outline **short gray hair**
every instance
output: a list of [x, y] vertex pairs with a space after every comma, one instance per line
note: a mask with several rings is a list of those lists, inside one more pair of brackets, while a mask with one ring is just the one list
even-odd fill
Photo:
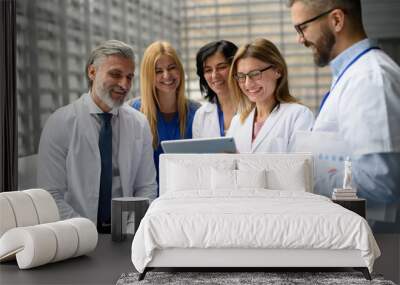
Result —
[[119, 55], [131, 60], [134, 62], [134, 54], [133, 50], [131, 46], [121, 41], [115, 40], [108, 40], [95, 47], [91, 52], [87, 61], [85, 69], [86, 78], [88, 83], [88, 87], [91, 88], [92, 86], [92, 81], [88, 75], [88, 69], [90, 65], [94, 65], [97, 67], [100, 61], [109, 56], [114, 55]]

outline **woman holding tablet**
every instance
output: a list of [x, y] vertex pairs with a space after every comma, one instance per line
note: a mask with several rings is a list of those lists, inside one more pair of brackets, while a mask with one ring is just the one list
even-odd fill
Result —
[[231, 92], [228, 85], [228, 79], [230, 66], [234, 55], [237, 50], [237, 46], [229, 41], [221, 40], [208, 43], [198, 51], [196, 58], [197, 73], [199, 77], [200, 89], [207, 102], [196, 112], [193, 123], [193, 138], [223, 137], [230, 125], [232, 119], [236, 112], [236, 106], [233, 101]]
[[190, 100], [185, 97], [184, 72], [183, 67], [174, 48], [168, 42], [156, 41], [146, 48], [144, 53], [141, 65], [140, 74], [140, 84], [141, 98], [133, 101], [132, 107], [144, 113], [148, 120], [153, 137], [154, 159], [157, 172], [157, 180], [158, 182], [159, 156], [162, 152], [160, 142], [166, 140], [171, 140], [192, 138], [192, 125], [194, 115], [200, 104]]
[[265, 39], [258, 39], [241, 47], [237, 52], [232, 63], [229, 81], [239, 112], [233, 119], [227, 136], [234, 136], [237, 149], [239, 153], [274, 152], [288, 152], [292, 149], [295, 132], [299, 130], [310, 130], [314, 121], [313, 113], [306, 107], [300, 104], [289, 92], [287, 66], [277, 47], [271, 42]]

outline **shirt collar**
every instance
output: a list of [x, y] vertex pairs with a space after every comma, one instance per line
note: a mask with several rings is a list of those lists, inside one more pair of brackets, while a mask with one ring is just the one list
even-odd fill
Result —
[[330, 62], [330, 67], [332, 72], [333, 78], [333, 82], [335, 82], [337, 78], [350, 62], [359, 54], [365, 50], [373, 46], [373, 42], [372, 41], [368, 39], [364, 39], [354, 44], [350, 47], [345, 50]]
[[[88, 98], [87, 101], [89, 109], [89, 113], [91, 114], [95, 114], [104, 113], [95, 102], [94, 102], [91, 94], [89, 90], [88, 94]], [[115, 108], [115, 107], [108, 112], [115, 116], [119, 116], [118, 115], [119, 108]]]
[[206, 112], [213, 112], [217, 107], [216, 103], [207, 102], [206, 104], [205, 111]]

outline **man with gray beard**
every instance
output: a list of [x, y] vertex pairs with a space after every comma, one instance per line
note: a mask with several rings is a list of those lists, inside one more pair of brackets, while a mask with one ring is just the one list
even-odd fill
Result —
[[[358, 189], [358, 195], [367, 200], [367, 216], [375, 231], [400, 232], [400, 79], [400, 67], [374, 43], [368, 39], [363, 26], [360, 0], [290, 0], [289, 5], [293, 24], [298, 34], [298, 42], [312, 50], [315, 64], [321, 67], [329, 64], [333, 77], [330, 89], [321, 102], [320, 110], [313, 128], [313, 133], [330, 133], [335, 135], [346, 147], [352, 161], [352, 170], [354, 186]], [[331, 196], [333, 188], [341, 188], [343, 179], [333, 171], [327, 174], [324, 183], [316, 184], [315, 190], [322, 195]]]
[[98, 231], [102, 233], [110, 233], [111, 211], [111, 197], [133, 196], [146, 197], [152, 200], [156, 197], [157, 186], [155, 181], [156, 175], [153, 160], [152, 138], [147, 120], [141, 113], [128, 106], [123, 104], [131, 88], [134, 75], [134, 54], [132, 48], [123, 42], [113, 40], [109, 40], [94, 48], [89, 57], [86, 67], [86, 75], [89, 85], [89, 92], [83, 95], [77, 100], [59, 109], [49, 117], [42, 132], [39, 147], [38, 170], [38, 182], [39, 186], [49, 191], [57, 203], [61, 217], [65, 219], [77, 216], [87, 217], [97, 224]]

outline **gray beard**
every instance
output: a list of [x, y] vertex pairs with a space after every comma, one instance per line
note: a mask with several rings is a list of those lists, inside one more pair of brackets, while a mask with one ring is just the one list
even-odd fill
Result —
[[115, 109], [120, 107], [123, 103], [123, 101], [117, 101], [112, 99], [110, 92], [112, 91], [107, 91], [100, 87], [96, 87], [96, 92], [97, 96], [101, 99], [103, 103], [107, 105], [110, 109]]

